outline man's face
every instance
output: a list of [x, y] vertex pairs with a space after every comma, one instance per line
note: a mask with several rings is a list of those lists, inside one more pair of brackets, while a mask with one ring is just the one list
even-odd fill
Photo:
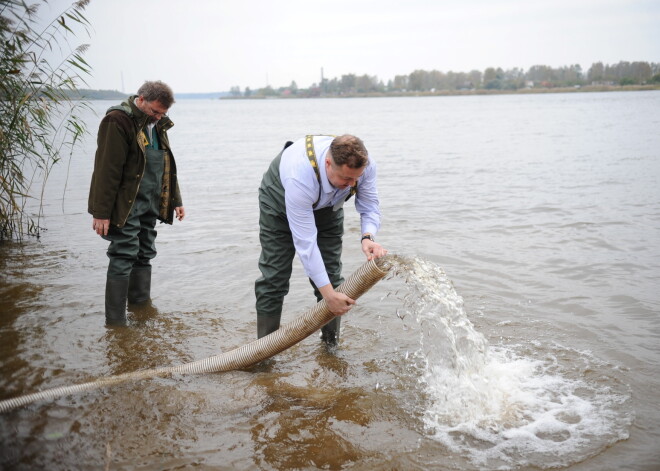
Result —
[[326, 173], [330, 182], [335, 188], [344, 189], [354, 186], [359, 178], [365, 171], [366, 167], [364, 167], [357, 169], [351, 168], [346, 165], [339, 166], [334, 163], [331, 156], [327, 156], [325, 161], [326, 167]]
[[164, 116], [165, 116], [168, 110], [163, 104], [156, 100], [152, 101], [146, 101], [143, 96], [139, 96], [136, 100], [136, 104], [140, 110], [149, 116], [150, 122], [154, 123], [160, 120]]

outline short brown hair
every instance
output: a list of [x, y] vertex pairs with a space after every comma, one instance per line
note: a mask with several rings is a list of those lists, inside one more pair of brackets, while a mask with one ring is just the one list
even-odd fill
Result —
[[145, 101], [149, 102], [153, 101], [157, 101], [163, 105], [164, 107], [169, 109], [175, 101], [172, 90], [169, 86], [161, 81], [146, 81], [139, 89], [137, 93], [138, 95], [143, 97]]
[[347, 165], [350, 168], [357, 169], [365, 167], [368, 163], [368, 152], [362, 140], [356, 136], [350, 135], [344, 135], [333, 138], [330, 148], [330, 152], [334, 163], [339, 166]]

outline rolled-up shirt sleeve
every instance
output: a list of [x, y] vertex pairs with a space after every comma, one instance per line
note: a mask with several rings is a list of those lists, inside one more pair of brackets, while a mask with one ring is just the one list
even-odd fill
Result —
[[317, 287], [321, 287], [330, 283], [317, 242], [317, 232], [313, 210], [313, 206], [318, 197], [318, 189], [308, 186], [293, 178], [283, 178], [282, 183], [285, 190], [285, 202], [288, 221], [296, 251], [302, 263], [307, 276], [314, 282]]

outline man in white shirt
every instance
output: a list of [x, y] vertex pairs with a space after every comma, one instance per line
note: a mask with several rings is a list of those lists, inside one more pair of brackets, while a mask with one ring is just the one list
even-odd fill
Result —
[[325, 299], [329, 309], [336, 317], [322, 328], [322, 340], [329, 345], [336, 345], [339, 337], [340, 316], [348, 312], [356, 301], [334, 289], [343, 282], [341, 257], [343, 228], [343, 203], [355, 194], [355, 206], [361, 217], [362, 250], [369, 260], [383, 256], [388, 252], [374, 238], [380, 226], [379, 202], [376, 184], [376, 165], [360, 139], [351, 135], [336, 136], [308, 136], [295, 142], [288, 142], [264, 175], [259, 189], [261, 254], [258, 265], [262, 274], [255, 284], [258, 338], [263, 337], [279, 328], [284, 297], [288, 292], [294, 254], [298, 254], [318, 300]]

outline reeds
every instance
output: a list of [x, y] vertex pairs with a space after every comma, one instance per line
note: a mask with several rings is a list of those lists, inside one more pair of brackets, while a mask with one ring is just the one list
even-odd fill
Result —
[[[75, 99], [78, 83], [85, 83], [84, 76], [91, 72], [83, 57], [88, 45], [73, 47], [68, 43], [81, 27], [88, 35], [89, 23], [82, 13], [90, 0], [75, 2], [45, 26], [37, 14], [41, 2], [29, 5], [20, 0], [0, 0], [0, 241], [11, 239], [21, 240], [26, 235], [39, 237], [45, 184], [52, 167], [60, 161], [67, 150], [70, 156], [74, 146], [86, 132], [84, 122], [78, 118], [79, 108], [88, 106], [87, 102]], [[36, 201], [35, 209], [30, 205], [30, 201]]]

